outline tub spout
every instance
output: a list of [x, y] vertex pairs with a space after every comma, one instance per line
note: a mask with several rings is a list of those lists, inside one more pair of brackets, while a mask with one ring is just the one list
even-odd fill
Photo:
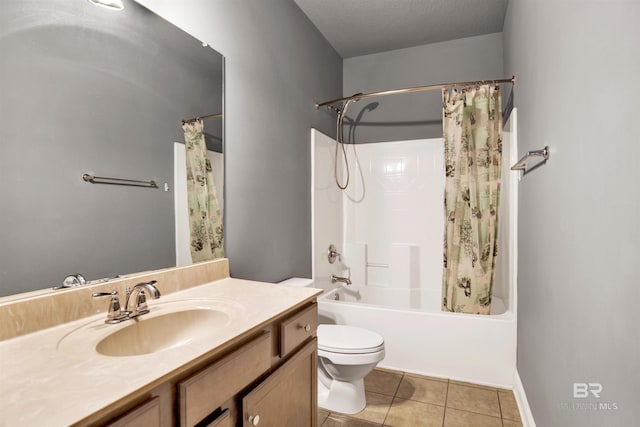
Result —
[[349, 277], [340, 277], [332, 274], [331, 277], [331, 282], [334, 283], [339, 282], [343, 283], [347, 285], [351, 285], [352, 283]]

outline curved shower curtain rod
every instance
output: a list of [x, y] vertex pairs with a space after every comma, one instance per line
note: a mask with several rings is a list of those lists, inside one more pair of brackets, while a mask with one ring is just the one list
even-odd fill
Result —
[[430, 85], [383, 91], [367, 93], [360, 93], [347, 97], [339, 98], [316, 104], [316, 110], [323, 106], [327, 106], [329, 109], [338, 110], [335, 106], [331, 105], [340, 102], [344, 102], [352, 100], [356, 101], [365, 98], [403, 93], [409, 93], [429, 90], [442, 89], [460, 86], [468, 86], [492, 84], [505, 83], [511, 83], [514, 85], [517, 77], [513, 76], [509, 79], [503, 79], [485, 80], [453, 83]]

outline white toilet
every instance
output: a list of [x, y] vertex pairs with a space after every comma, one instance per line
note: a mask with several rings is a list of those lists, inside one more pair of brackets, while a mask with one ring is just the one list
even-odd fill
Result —
[[[352, 414], [359, 412], [366, 406], [366, 402], [363, 379], [385, 356], [383, 337], [377, 333], [361, 328], [342, 325], [326, 324], [320, 324], [317, 329], [318, 349], [318, 406], [333, 412]], [[309, 286], [313, 284], [312, 279], [292, 278], [279, 283], [289, 286]]]
[[385, 357], [384, 340], [382, 336], [374, 332], [360, 328], [342, 325], [328, 325], [322, 324], [317, 327], [318, 347], [318, 406], [333, 412], [352, 414], [359, 412], [365, 408], [366, 404], [363, 378]]

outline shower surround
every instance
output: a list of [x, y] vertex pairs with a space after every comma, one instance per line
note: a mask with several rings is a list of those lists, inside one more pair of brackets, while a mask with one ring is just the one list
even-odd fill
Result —
[[[444, 183], [442, 138], [357, 145], [355, 155], [352, 146], [348, 145], [349, 187], [343, 193], [337, 188], [334, 174], [335, 140], [312, 129], [312, 170], [313, 274], [314, 286], [325, 289], [326, 293], [319, 301], [320, 322], [364, 327], [381, 334], [385, 337], [386, 357], [378, 366], [429, 375], [504, 387], [513, 387], [516, 361], [515, 271], [509, 267], [514, 261], [516, 185], [512, 181], [518, 177], [509, 173], [510, 153], [513, 149], [512, 134], [505, 125], [503, 188], [498, 263], [494, 288], [494, 307], [490, 316], [440, 312], [442, 281], [442, 247], [444, 228]], [[342, 255], [340, 261], [330, 264], [327, 259], [327, 248], [334, 243]], [[331, 274], [350, 277], [354, 285], [331, 284]], [[337, 174], [341, 184], [346, 181], [346, 170], [339, 157]]]

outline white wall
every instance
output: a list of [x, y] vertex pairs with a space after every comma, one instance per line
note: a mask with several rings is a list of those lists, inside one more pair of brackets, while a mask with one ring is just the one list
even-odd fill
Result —
[[[332, 243], [340, 254], [345, 254], [343, 243], [343, 200], [341, 192], [336, 185], [334, 174], [336, 140], [312, 128], [311, 133], [311, 161], [312, 177], [311, 195], [312, 199], [313, 249], [313, 279], [328, 279], [331, 274], [347, 276], [343, 262], [336, 260], [332, 265], [328, 260], [328, 248]], [[342, 178], [341, 170], [339, 168], [337, 177]]]
[[498, 255], [496, 263], [493, 290], [493, 294], [502, 298], [506, 307], [516, 313], [515, 295], [517, 284], [517, 211], [518, 183], [521, 172], [509, 170], [511, 166], [518, 161], [517, 142], [517, 109], [514, 109], [507, 120], [503, 125], [502, 165], [499, 214], [498, 219], [499, 224], [498, 239]]
[[348, 156], [351, 173], [350, 185], [343, 200], [345, 213], [345, 247], [357, 250], [360, 245], [366, 247], [366, 284], [395, 287], [422, 287], [439, 290], [442, 282], [442, 244], [444, 229], [443, 209], [444, 175], [442, 138], [348, 146]]
[[[505, 75], [515, 74], [514, 103], [518, 109], [519, 153], [549, 145], [552, 154], [548, 163], [524, 177], [519, 187], [518, 370], [537, 425], [575, 427], [637, 425], [640, 396], [640, 336], [638, 329], [640, 238], [640, 145], [638, 134], [640, 87], [636, 82], [640, 72], [640, 1], [510, 0], [504, 30]], [[599, 397], [573, 398], [573, 383], [601, 383], [603, 390]], [[596, 403], [596, 410], [579, 408], [586, 403]]]

